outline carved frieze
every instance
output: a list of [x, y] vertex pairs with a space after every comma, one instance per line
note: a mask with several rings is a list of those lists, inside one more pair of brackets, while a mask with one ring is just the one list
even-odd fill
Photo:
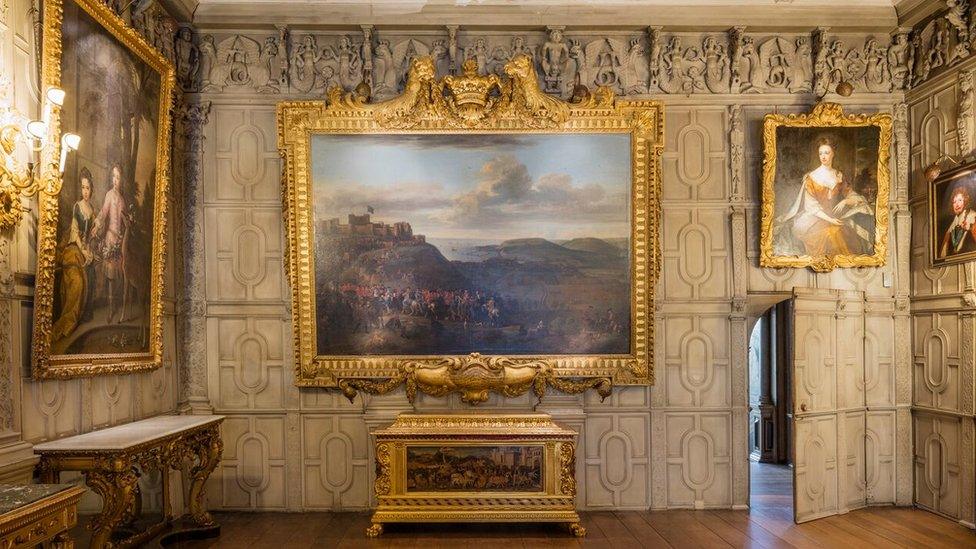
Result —
[[[482, 34], [449, 26], [440, 33], [413, 34], [364, 26], [358, 34], [303, 33], [294, 37], [284, 26], [277, 34], [257, 33], [252, 35], [217, 33], [197, 36], [181, 28], [171, 42], [183, 89], [208, 93], [258, 93], [320, 96], [335, 85], [348, 92], [366, 81], [372, 100], [385, 100], [402, 92], [411, 60], [424, 56], [432, 56], [437, 76], [458, 74], [463, 60], [475, 59], [480, 75], [500, 74], [505, 64], [520, 54], [530, 58], [545, 92], [569, 100], [581, 84], [590, 92], [605, 86], [620, 96], [653, 94], [812, 93], [821, 96], [833, 90], [840, 81], [850, 82], [858, 93], [884, 93], [907, 86], [917, 65], [923, 73], [948, 62], [947, 53], [929, 54], [925, 64], [917, 62], [910, 34], [904, 30], [891, 34], [834, 36], [825, 27], [808, 34], [749, 33], [744, 27], [736, 27], [723, 34], [667, 33], [660, 27], [649, 27], [642, 33], [599, 34], [553, 26], [543, 31], [514, 32], [510, 35]], [[920, 39], [925, 43], [931, 32]]]

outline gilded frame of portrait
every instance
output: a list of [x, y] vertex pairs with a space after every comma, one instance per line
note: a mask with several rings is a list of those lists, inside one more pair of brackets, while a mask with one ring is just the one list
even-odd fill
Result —
[[[887, 253], [888, 209], [890, 186], [890, 147], [892, 139], [892, 117], [889, 113], [866, 114], [845, 114], [840, 104], [823, 102], [814, 106], [811, 112], [806, 114], [768, 114], [764, 116], [763, 133], [763, 165], [761, 210], [760, 265], [764, 267], [782, 268], [786, 267], [799, 268], [808, 267], [817, 272], [828, 272], [836, 268], [884, 266]], [[852, 128], [876, 126], [879, 130], [876, 173], [877, 189], [874, 212], [874, 225], [873, 254], [800, 255], [777, 255], [774, 251], [774, 224], [776, 200], [783, 198], [776, 196], [775, 186], [777, 165], [777, 129], [783, 126], [801, 128]]]
[[[433, 61], [427, 56], [413, 60], [403, 95], [381, 103], [369, 104], [359, 95], [334, 88], [328, 94], [328, 101], [294, 101], [278, 103], [279, 148], [283, 158], [283, 192], [288, 250], [286, 265], [291, 286], [296, 385], [310, 387], [339, 387], [351, 400], [360, 391], [379, 395], [404, 385], [411, 401], [418, 391], [437, 396], [458, 392], [466, 403], [484, 402], [491, 391], [513, 397], [531, 391], [541, 397], [548, 385], [572, 393], [594, 388], [605, 397], [614, 385], [653, 384], [653, 319], [654, 293], [660, 267], [659, 242], [660, 155], [663, 147], [663, 108], [660, 102], [621, 100], [604, 87], [573, 104], [542, 94], [530, 58], [518, 55], [504, 67], [504, 76], [478, 76], [476, 65], [463, 75], [436, 78]], [[630, 353], [617, 355], [483, 355], [476, 352], [465, 355], [402, 356], [398, 355], [317, 355], [316, 344], [315, 252], [311, 184], [311, 136], [320, 134], [458, 134], [468, 132], [487, 134], [564, 133], [615, 133], [631, 135], [631, 223], [630, 240], [631, 312]]]
[[[167, 249], [167, 206], [170, 199], [169, 177], [170, 165], [171, 108], [175, 86], [175, 68], [166, 58], [105, 4], [97, 0], [44, 0], [42, 59], [42, 87], [62, 87], [63, 23], [65, 2], [73, 2], [133, 55], [159, 74], [159, 96], [157, 109], [156, 145], [154, 167], [155, 172], [152, 219], [152, 245], [149, 270], [148, 343], [146, 352], [90, 354], [54, 354], [51, 347], [51, 335], [53, 323], [59, 206], [59, 194], [41, 191], [38, 197], [39, 209], [37, 261], [32, 349], [32, 377], [44, 379], [59, 379], [150, 370], [161, 366], [163, 343], [162, 322], [164, 271]], [[60, 139], [54, 139], [41, 155], [48, 155], [42, 162], [46, 171], [42, 175], [52, 189], [62, 189], [62, 177], [57, 170], [57, 159], [60, 154]], [[51, 119], [51, 134], [59, 138], [61, 130], [61, 109], [54, 107]]]
[[[951, 265], [976, 261], [976, 162], [969, 162], [942, 173], [929, 182], [928, 196], [929, 202], [930, 261], [933, 268], [939, 268]], [[967, 224], [968, 228], [958, 232], [957, 244], [953, 245], [949, 232], [953, 227], [958, 228], [957, 221]], [[960, 198], [962, 212], [946, 211], [945, 207], [952, 208], [958, 191], [962, 191]]]

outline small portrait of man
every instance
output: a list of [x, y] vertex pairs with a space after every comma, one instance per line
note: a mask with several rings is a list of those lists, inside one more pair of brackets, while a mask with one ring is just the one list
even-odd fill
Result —
[[959, 184], [952, 188], [949, 198], [950, 215], [940, 214], [941, 219], [949, 218], [949, 223], [942, 233], [942, 239], [938, 251], [938, 258], [945, 258], [961, 254], [976, 253], [976, 213], [974, 209], [971, 185]]

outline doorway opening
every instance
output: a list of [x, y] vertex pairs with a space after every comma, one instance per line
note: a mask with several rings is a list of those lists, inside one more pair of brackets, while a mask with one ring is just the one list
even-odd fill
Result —
[[786, 300], [771, 307], [760, 316], [751, 333], [749, 343], [749, 415], [750, 507], [782, 514], [789, 521], [793, 521], [793, 472], [791, 466], [792, 446], [792, 378], [793, 307], [792, 300]]

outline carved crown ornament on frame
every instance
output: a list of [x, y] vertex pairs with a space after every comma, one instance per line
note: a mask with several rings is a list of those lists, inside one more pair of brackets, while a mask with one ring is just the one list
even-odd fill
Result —
[[[660, 157], [663, 147], [663, 106], [659, 101], [618, 99], [609, 88], [600, 88], [571, 104], [544, 94], [530, 58], [521, 54], [505, 64], [504, 75], [478, 75], [475, 61], [466, 63], [461, 74], [438, 79], [431, 56], [413, 59], [403, 94], [375, 105], [364, 102], [364, 93], [347, 93], [335, 86], [327, 93], [327, 101], [290, 101], [277, 104], [279, 148], [283, 158], [283, 201], [288, 245], [286, 267], [291, 285], [296, 386], [340, 388], [351, 400], [360, 392], [383, 395], [403, 385], [411, 402], [419, 391], [437, 397], [459, 392], [463, 401], [474, 404], [486, 401], [492, 392], [513, 398], [531, 391], [541, 399], [549, 386], [570, 394], [595, 389], [604, 399], [615, 385], [653, 385], [653, 313], [655, 288], [660, 269], [659, 235]], [[611, 134], [628, 134], [630, 143], [630, 352], [601, 355], [491, 355], [474, 352], [462, 355], [321, 355], [317, 350], [316, 323], [330, 321], [316, 314], [315, 245], [312, 210], [311, 135], [327, 134], [448, 134]]]

